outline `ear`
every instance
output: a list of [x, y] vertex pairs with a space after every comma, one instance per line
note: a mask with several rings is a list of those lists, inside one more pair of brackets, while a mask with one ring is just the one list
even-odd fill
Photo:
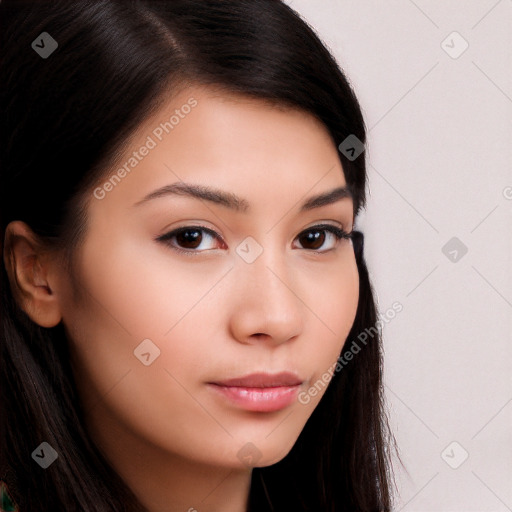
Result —
[[6, 228], [4, 244], [4, 262], [7, 272], [11, 289], [18, 304], [35, 323], [43, 327], [54, 327], [61, 321], [62, 317], [56, 292], [57, 276], [56, 271], [59, 267], [57, 260], [39, 241], [37, 237], [25, 222], [13, 221]]

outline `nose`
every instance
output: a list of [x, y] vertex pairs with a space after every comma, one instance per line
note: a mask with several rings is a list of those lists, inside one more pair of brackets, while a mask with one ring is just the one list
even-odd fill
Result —
[[230, 328], [232, 336], [239, 342], [247, 344], [260, 343], [264, 342], [270, 345], [279, 345], [300, 335], [303, 329], [303, 321], [306, 309], [301, 297], [291, 268], [285, 264], [284, 255], [274, 256], [265, 250], [254, 262], [248, 264], [244, 261], [237, 261], [233, 274], [236, 284], [230, 297], [231, 305]]

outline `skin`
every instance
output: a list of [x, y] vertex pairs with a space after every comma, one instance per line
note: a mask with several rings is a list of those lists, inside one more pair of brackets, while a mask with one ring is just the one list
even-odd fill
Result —
[[[193, 97], [198, 103], [175, 127], [156, 146], [102, 199], [89, 195], [87, 237], [76, 255], [78, 272], [68, 277], [57, 255], [42, 250], [27, 225], [18, 221], [8, 225], [5, 264], [20, 304], [36, 323], [49, 328], [63, 322], [71, 344], [73, 369], [91, 437], [149, 511], [241, 512], [246, 510], [252, 467], [275, 464], [289, 452], [326, 389], [304, 404], [296, 400], [281, 411], [259, 412], [243, 410], [212, 391], [205, 383], [258, 372], [293, 371], [303, 379], [302, 392], [319, 380], [337, 359], [355, 318], [358, 299], [358, 273], [351, 241], [320, 231], [325, 241], [317, 246], [297, 237], [305, 230], [323, 222], [349, 230], [353, 227], [353, 203], [351, 197], [301, 214], [298, 206], [309, 197], [346, 184], [336, 147], [323, 125], [308, 113], [273, 107], [262, 101], [192, 86], [167, 102], [139, 127], [119, 161], [110, 169], [102, 183], [144, 143], [155, 128]], [[212, 186], [241, 196], [250, 204], [250, 212], [238, 212], [208, 201], [170, 195], [133, 206], [154, 189], [180, 181]], [[194, 256], [173, 251], [178, 240], [159, 242], [154, 239], [174, 229], [199, 224], [217, 232], [221, 241], [204, 234]], [[264, 250], [252, 264], [243, 260], [235, 249], [250, 235]], [[147, 338], [159, 348], [160, 354], [149, 366], [143, 365], [133, 352]], [[252, 466], [237, 455], [243, 447], [254, 455]]]

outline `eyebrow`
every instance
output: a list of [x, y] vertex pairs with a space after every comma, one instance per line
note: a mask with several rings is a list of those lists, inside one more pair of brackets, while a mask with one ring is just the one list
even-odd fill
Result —
[[[177, 195], [190, 197], [205, 200], [229, 208], [238, 212], [243, 212], [247, 213], [250, 209], [249, 203], [244, 199], [239, 197], [233, 193], [228, 192], [207, 186], [182, 182], [179, 182], [164, 186], [150, 193], [132, 206], [138, 206], [152, 200], [170, 195]], [[341, 186], [308, 198], [301, 206], [300, 212], [307, 211], [340, 201], [341, 200], [347, 198], [353, 199], [353, 195], [347, 187]]]

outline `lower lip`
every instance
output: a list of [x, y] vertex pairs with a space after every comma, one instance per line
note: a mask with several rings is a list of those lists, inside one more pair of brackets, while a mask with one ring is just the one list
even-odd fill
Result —
[[271, 412], [283, 409], [291, 404], [296, 398], [300, 385], [260, 388], [238, 387], [225, 386], [214, 384], [209, 384], [209, 387], [243, 409], [250, 411], [263, 412]]

